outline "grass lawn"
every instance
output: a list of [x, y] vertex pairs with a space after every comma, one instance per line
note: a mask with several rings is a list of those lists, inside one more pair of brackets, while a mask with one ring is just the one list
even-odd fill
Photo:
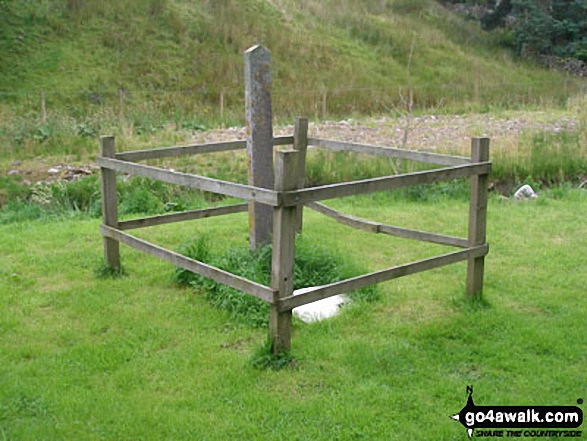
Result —
[[[292, 347], [298, 366], [280, 371], [259, 371], [247, 363], [250, 356], [263, 343], [266, 331], [240, 325], [209, 305], [202, 296], [172, 284], [173, 267], [122, 245], [122, 259], [128, 275], [117, 279], [99, 279], [93, 274], [101, 261], [102, 246], [97, 220], [40, 221], [0, 226], [0, 439], [212, 439], [303, 439], [466, 440], [465, 428], [447, 417], [465, 406], [465, 385], [473, 385], [477, 405], [575, 405], [579, 398], [587, 399], [587, 195], [579, 190], [566, 192], [562, 198], [519, 203], [490, 199], [488, 226], [490, 253], [487, 257], [484, 302], [465, 301], [465, 262], [381, 284], [381, 301], [347, 308], [340, 316], [318, 324], [295, 324]], [[445, 252], [450, 248], [354, 231], [308, 210], [304, 234], [347, 255], [373, 270]], [[465, 236], [467, 203], [456, 199], [416, 203], [377, 195], [331, 202], [335, 208], [370, 219], [447, 234]], [[245, 213], [228, 217], [142, 229], [136, 234], [173, 249], [188, 237], [208, 232], [216, 249], [245, 243], [248, 228]]]

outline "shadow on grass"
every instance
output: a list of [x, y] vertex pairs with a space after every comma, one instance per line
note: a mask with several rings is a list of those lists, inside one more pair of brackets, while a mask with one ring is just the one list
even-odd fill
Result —
[[452, 305], [462, 312], [480, 312], [491, 309], [493, 305], [483, 296], [483, 292], [472, 296], [467, 294], [466, 292], [461, 292], [454, 295], [451, 301]]

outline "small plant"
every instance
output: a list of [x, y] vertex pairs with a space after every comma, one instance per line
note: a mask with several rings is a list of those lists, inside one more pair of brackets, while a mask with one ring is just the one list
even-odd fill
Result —
[[77, 125], [77, 134], [82, 137], [92, 137], [96, 136], [96, 130], [90, 125], [86, 123], [81, 123]]
[[0, 176], [0, 207], [7, 203], [8, 201], [13, 200], [19, 200], [26, 199], [30, 194], [30, 188], [22, 183], [22, 179], [21, 176], [7, 175], [9, 176]]
[[270, 369], [271, 370], [280, 370], [286, 368], [292, 368], [296, 367], [297, 363], [296, 359], [291, 354], [289, 351], [282, 351], [276, 354], [272, 350], [272, 346], [269, 339], [251, 355], [248, 362], [255, 368], [262, 370]]
[[162, 207], [162, 203], [155, 195], [146, 188], [136, 188], [126, 194], [125, 198], [122, 201], [120, 210], [121, 214], [130, 214], [153, 213], [161, 212]]
[[51, 133], [50, 128], [46, 125], [41, 125], [43, 126], [38, 127], [33, 134], [33, 138], [36, 142], [41, 143], [45, 141], [50, 137]]
[[184, 203], [180, 201], [181, 202], [169, 202], [165, 203], [164, 207], [164, 211], [167, 212], [174, 212], [185, 211], [187, 208]]
[[94, 272], [96, 277], [100, 279], [115, 279], [126, 275], [126, 271], [125, 271], [124, 267], [116, 268], [111, 266], [104, 262], [103, 262], [98, 266], [97, 266]]
[[490, 302], [481, 294], [480, 295], [470, 296], [460, 292], [452, 298], [452, 304], [457, 308], [462, 310], [467, 313], [472, 313], [481, 312], [490, 309], [492, 306]]
[[206, 126], [200, 123], [193, 121], [184, 121], [181, 123], [181, 127], [183, 130], [198, 131], [203, 131], [207, 129]]
[[[182, 244], [178, 250], [179, 253], [195, 260], [206, 262], [210, 259], [210, 244], [208, 236], [201, 236], [196, 239]], [[202, 277], [188, 270], [176, 268], [174, 279], [178, 284], [186, 286], [196, 282], [203, 282], [204, 280]]]

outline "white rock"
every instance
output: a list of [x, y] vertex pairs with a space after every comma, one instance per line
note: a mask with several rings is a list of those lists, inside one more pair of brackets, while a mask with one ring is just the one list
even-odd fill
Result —
[[[344, 295], [337, 295], [321, 300], [309, 304], [303, 305], [293, 309], [293, 313], [303, 321], [309, 323], [323, 320], [338, 314], [341, 306], [345, 303], [349, 302], [348, 296]], [[307, 287], [309, 288], [304, 288], [298, 291], [297, 295], [307, 292], [316, 287]]]
[[517, 190], [514, 195], [514, 199], [518, 200], [529, 199], [527, 198], [535, 199], [538, 197], [530, 185], [524, 185]]

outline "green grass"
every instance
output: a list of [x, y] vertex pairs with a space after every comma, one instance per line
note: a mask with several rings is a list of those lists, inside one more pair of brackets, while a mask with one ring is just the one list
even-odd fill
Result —
[[[266, 339], [265, 331], [240, 325], [199, 295], [173, 284], [174, 267], [122, 246], [122, 260], [127, 274], [120, 278], [97, 278], [94, 272], [100, 266], [102, 247], [97, 220], [24, 222], [0, 226], [0, 434], [7, 439], [377, 439], [465, 439], [464, 428], [447, 417], [465, 405], [465, 385], [474, 385], [476, 404], [573, 405], [587, 394], [585, 379], [587, 305], [584, 298], [587, 237], [587, 198], [583, 191], [567, 189], [525, 204], [489, 199], [488, 238], [491, 248], [486, 264], [484, 303], [472, 303], [464, 299], [465, 263], [381, 284], [379, 302], [347, 308], [338, 317], [317, 324], [296, 324], [291, 351], [297, 367], [278, 371], [256, 369], [249, 361]], [[312, 241], [334, 249], [371, 270], [442, 253], [448, 248], [350, 230], [316, 213], [307, 212], [304, 236]], [[461, 236], [465, 235], [467, 202], [443, 198], [417, 203], [379, 195], [343, 199], [330, 204], [348, 213], [388, 223]], [[171, 249], [188, 238], [209, 234], [218, 253], [246, 243], [247, 225], [246, 215], [156, 227], [136, 233]]]

